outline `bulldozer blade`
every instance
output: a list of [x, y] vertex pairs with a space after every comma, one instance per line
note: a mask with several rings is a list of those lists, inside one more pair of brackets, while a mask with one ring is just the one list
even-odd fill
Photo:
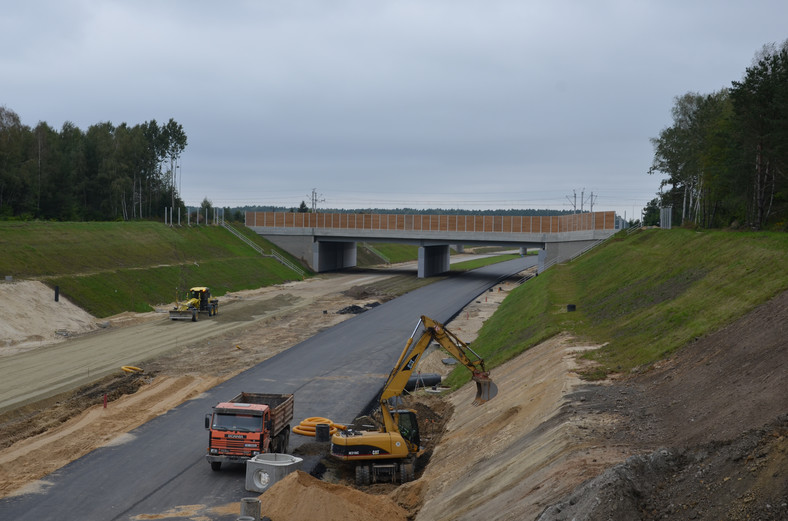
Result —
[[495, 383], [489, 379], [476, 379], [477, 392], [474, 401], [471, 403], [476, 406], [484, 403], [494, 398], [498, 394], [498, 389]]

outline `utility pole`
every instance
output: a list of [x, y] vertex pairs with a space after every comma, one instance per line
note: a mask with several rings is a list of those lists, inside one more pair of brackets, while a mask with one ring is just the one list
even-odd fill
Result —
[[[317, 203], [320, 202], [325, 202], [325, 199], [322, 198], [322, 195], [318, 196], [318, 195], [315, 188], [313, 188], [311, 194], [311, 209], [312, 213], [317, 213]], [[321, 197], [319, 200], [317, 197]]]
[[595, 199], [593, 192], [591, 192], [589, 198], [588, 198], [590, 210], [588, 211], [593, 212], [593, 208]]
[[577, 191], [573, 190], [573, 199], [572, 199], [567, 195], [566, 197], [573, 209], [573, 212], [576, 213], [577, 211], [577, 199], [576, 192]]

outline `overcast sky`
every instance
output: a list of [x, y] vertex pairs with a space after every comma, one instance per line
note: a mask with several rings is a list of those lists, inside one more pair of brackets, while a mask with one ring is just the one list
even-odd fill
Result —
[[630, 219], [658, 192], [660, 178], [646, 174], [654, 154], [649, 140], [670, 124], [674, 97], [691, 91], [708, 94], [738, 81], [763, 45], [788, 39], [788, 3], [784, 0], [715, 1], [347, 0], [164, 1], [29, 0], [4, 3], [0, 17], [0, 102], [33, 128], [41, 120], [59, 130], [68, 120], [83, 130], [99, 122], [138, 124], [155, 119], [161, 124], [172, 118], [182, 125], [189, 141], [181, 162], [179, 186], [185, 203], [196, 206], [206, 197], [218, 206], [263, 205], [299, 206], [316, 189], [320, 208], [533, 208], [572, 209], [571, 200], [588, 210], [592, 191], [596, 211], [614, 210]]

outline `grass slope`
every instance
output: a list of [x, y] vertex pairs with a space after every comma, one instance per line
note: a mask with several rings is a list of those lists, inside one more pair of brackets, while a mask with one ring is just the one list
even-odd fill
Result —
[[[149, 311], [157, 304], [174, 301], [177, 293], [182, 298], [187, 288], [198, 285], [208, 285], [216, 296], [228, 292], [265, 286], [299, 278], [296, 274], [269, 257], [264, 257], [222, 227], [171, 227], [151, 222], [104, 223], [10, 222], [0, 224], [0, 275], [39, 279], [51, 286], [59, 286], [62, 294], [97, 317], [106, 317], [125, 311]], [[235, 227], [265, 250], [278, 249], [266, 240], [241, 226]]]
[[[630, 236], [620, 234], [574, 262], [553, 267], [512, 292], [483, 327], [473, 347], [492, 368], [561, 331], [569, 331], [584, 341], [607, 345], [586, 355], [600, 364], [598, 369], [585, 375], [589, 379], [600, 378], [615, 372], [625, 373], [653, 363], [697, 338], [720, 328], [788, 288], [788, 234], [714, 231], [704, 232], [677, 230], [644, 230]], [[455, 386], [468, 380], [467, 371], [455, 370], [447, 382]], [[567, 312], [567, 304], [575, 304], [577, 311]]]

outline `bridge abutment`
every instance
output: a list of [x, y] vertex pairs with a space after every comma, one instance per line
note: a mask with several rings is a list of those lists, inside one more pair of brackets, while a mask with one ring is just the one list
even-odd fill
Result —
[[540, 251], [539, 262], [539, 271], [543, 270], [545, 265], [550, 265], [556, 263], [561, 263], [569, 260], [573, 258], [584, 250], [597, 243], [599, 239], [591, 240], [579, 240], [568, 242], [550, 242], [545, 244], [545, 248]]

